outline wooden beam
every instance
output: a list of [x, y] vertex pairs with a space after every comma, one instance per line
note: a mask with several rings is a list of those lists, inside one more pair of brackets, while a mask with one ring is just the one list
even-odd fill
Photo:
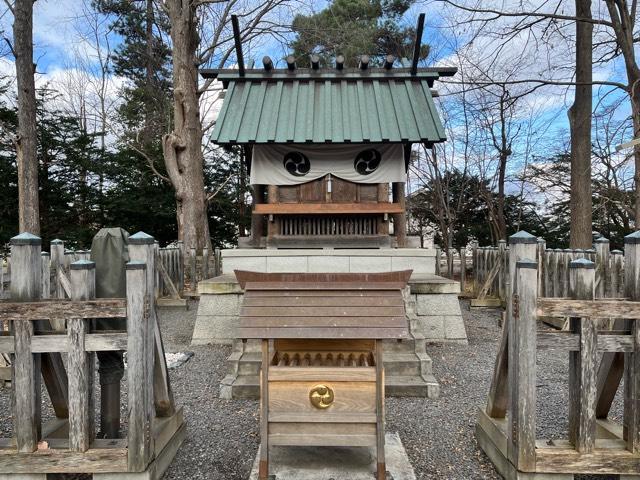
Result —
[[417, 71], [420, 54], [421, 49], [422, 37], [424, 27], [425, 15], [424, 13], [421, 13], [418, 20], [413, 54], [413, 58], [411, 68], [411, 75], [416, 75]]
[[640, 302], [603, 299], [589, 301], [560, 298], [539, 298], [537, 302], [537, 316], [550, 317], [573, 317], [599, 319], [608, 318], [617, 319], [640, 318]]
[[253, 215], [262, 215], [303, 214], [382, 214], [386, 213], [393, 214], [401, 214], [405, 212], [400, 203], [316, 203], [296, 204], [271, 203], [267, 204], [257, 204], [254, 209]]
[[62, 300], [16, 303], [10, 303], [0, 302], [0, 317], [6, 320], [14, 321], [50, 319], [57, 319], [80, 318], [84, 319], [99, 318], [122, 318], [126, 317], [126, 301], [123, 299], [99, 299], [101, 300], [79, 301], [60, 301]]
[[238, 69], [238, 73], [241, 78], [245, 75], [245, 68], [241, 40], [241, 36], [237, 14], [231, 16], [235, 47], [237, 59]]

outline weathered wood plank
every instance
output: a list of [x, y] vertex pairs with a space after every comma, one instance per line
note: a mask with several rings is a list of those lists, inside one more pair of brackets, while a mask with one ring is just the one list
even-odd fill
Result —
[[[569, 409], [568, 426], [569, 440], [580, 453], [590, 453], [594, 447], [596, 427], [595, 406], [597, 393], [596, 382], [597, 356], [596, 343], [597, 339], [595, 322], [584, 320], [582, 318], [570, 317], [570, 326], [571, 332], [580, 336], [580, 350], [569, 354]], [[594, 295], [595, 271], [595, 264], [585, 259], [579, 259], [569, 263], [569, 294], [575, 301], [593, 301]]]
[[[261, 343], [262, 353], [262, 366], [260, 372], [260, 427], [261, 443], [258, 475], [260, 480], [267, 480], [269, 473], [269, 452], [270, 448], [269, 429], [269, 422], [273, 411], [270, 407], [271, 401], [269, 377], [269, 340], [263, 339]], [[289, 414], [289, 410], [284, 410], [283, 415]]]
[[376, 444], [377, 466], [377, 480], [386, 480], [386, 474], [385, 438], [384, 426], [385, 418], [385, 386], [384, 375], [383, 352], [382, 342], [378, 339], [375, 346], [376, 364], [375, 371], [376, 369], [376, 411], [377, 415], [376, 430]]
[[14, 449], [0, 449], [0, 471], [4, 473], [20, 474], [53, 473], [72, 473], [127, 472], [127, 448], [93, 448], [85, 452], [72, 452], [66, 449], [60, 450], [55, 449], [39, 450], [27, 455], [16, 453]]
[[493, 418], [505, 418], [508, 405], [508, 323], [506, 321], [502, 327], [501, 339], [498, 348], [496, 359], [494, 366], [494, 371], [489, 392], [486, 409], [486, 413]]
[[[41, 358], [39, 354], [33, 354], [31, 350], [31, 343], [34, 333], [34, 324], [30, 322], [19, 322], [11, 325], [14, 341], [14, 355], [12, 359], [12, 377], [13, 391], [12, 404], [14, 427], [14, 432], [18, 452], [23, 453], [35, 452], [37, 445], [41, 431], [41, 397], [40, 376]], [[41, 260], [41, 241], [38, 237], [25, 233], [11, 239], [12, 270], [11, 293], [12, 299], [19, 302], [39, 300], [41, 294], [40, 290]]]
[[560, 298], [539, 298], [537, 302], [537, 316], [550, 317], [568, 317], [600, 319], [607, 318], [619, 318], [623, 319], [632, 318], [640, 318], [640, 302], [603, 299], [588, 301], [583, 301]]
[[322, 327], [303, 328], [299, 327], [293, 328], [269, 328], [265, 327], [251, 328], [245, 327], [238, 329], [238, 338], [263, 338], [263, 337], [275, 339], [284, 338], [298, 338], [313, 339], [317, 338], [336, 339], [349, 339], [372, 338], [383, 339], [390, 338], [401, 339], [408, 338], [409, 333], [406, 327], [402, 328], [361, 328], [347, 327], [337, 330], [331, 327], [322, 328]]
[[404, 301], [401, 295], [385, 296], [334, 296], [328, 294], [321, 297], [317, 296], [277, 296], [265, 297], [261, 296], [257, 297], [253, 296], [244, 299], [243, 305], [249, 307], [279, 307], [285, 305], [299, 307], [322, 307], [329, 305], [336, 307], [404, 307]]
[[[126, 350], [128, 339], [126, 333], [99, 333], [95, 334], [86, 334], [84, 342], [85, 351], [89, 352], [100, 351], [115, 351]], [[39, 335], [32, 337], [31, 348], [32, 353], [44, 353], [48, 352], [59, 353], [65, 353], [69, 352], [70, 344], [68, 336], [64, 335], [56, 334], [54, 335]], [[14, 336], [0, 336], [0, 352], [5, 353], [14, 353]]]
[[[151, 287], [147, 291], [147, 301], [150, 320], [153, 330], [152, 346], [154, 359], [153, 380], [153, 390], [155, 410], [157, 415], [163, 417], [172, 416], [175, 412], [175, 405], [165, 358], [163, 342], [157, 318], [155, 288]], [[129, 238], [129, 255], [131, 260], [144, 262], [147, 266], [146, 273], [147, 286], [155, 286], [156, 280], [156, 246], [154, 238], [144, 233], [139, 233]]]
[[339, 306], [327, 305], [320, 307], [312, 307], [290, 306], [286, 305], [275, 307], [255, 307], [245, 306], [241, 307], [240, 314], [241, 317], [253, 317], [258, 318], [271, 317], [282, 318], [283, 323], [287, 321], [284, 317], [303, 317], [320, 318], [324, 316], [335, 317], [362, 317], [366, 318], [385, 317], [404, 317], [405, 313], [404, 305], [400, 306], [385, 307]]
[[[626, 427], [626, 433], [627, 449], [633, 453], [639, 453], [640, 447], [640, 322], [636, 320], [626, 320], [626, 328], [634, 338], [635, 352], [631, 353], [625, 353], [624, 366], [625, 387], [624, 392], [624, 423]], [[634, 301], [640, 300], [640, 230], [625, 237], [625, 296]]]
[[0, 302], [0, 317], [12, 321], [30, 321], [44, 319], [54, 319], [81, 318], [85, 319], [98, 318], [122, 318], [126, 317], [126, 301], [123, 299], [97, 299], [99, 300], [81, 301], [63, 301], [55, 300], [43, 302], [32, 302], [16, 303]]
[[[94, 410], [94, 396], [95, 354], [86, 351], [85, 341], [86, 335], [90, 330], [89, 319], [71, 318], [68, 321], [68, 333], [69, 347], [68, 364], [70, 369], [73, 373], [69, 378], [69, 450], [76, 452], [84, 452], [88, 450], [95, 435]], [[71, 293], [71, 298], [75, 301], [89, 300], [95, 297], [95, 263], [82, 260], [70, 265]]]
[[334, 381], [376, 381], [376, 370], [372, 367], [345, 367], [341, 368], [329, 367], [312, 367], [298, 368], [269, 366], [269, 381], [322, 381], [330, 378]]
[[146, 264], [139, 262], [128, 262], [127, 267], [127, 327], [129, 336], [128, 347], [128, 399], [129, 415], [128, 438], [128, 467], [130, 472], [141, 472], [145, 470], [151, 460], [154, 450], [152, 432], [153, 406], [152, 379], [153, 369], [153, 351], [150, 347], [149, 338], [153, 338], [153, 332], [147, 307], [147, 289]]
[[516, 342], [514, 356], [509, 358], [509, 367], [515, 369], [515, 382], [512, 386], [512, 399], [510, 421], [511, 443], [514, 449], [511, 460], [520, 471], [534, 471], [536, 458], [535, 441], [536, 389], [536, 323], [535, 310], [537, 291], [537, 263], [532, 260], [522, 259], [516, 263], [516, 282], [515, 291], [517, 302], [513, 307], [515, 334], [513, 338]]

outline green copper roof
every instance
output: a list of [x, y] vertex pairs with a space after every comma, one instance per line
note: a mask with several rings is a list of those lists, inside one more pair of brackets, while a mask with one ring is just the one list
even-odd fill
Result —
[[440, 75], [433, 71], [419, 72], [415, 77], [397, 70], [392, 73], [374, 72], [315, 73], [298, 71], [294, 74], [275, 71], [268, 74], [250, 71], [243, 77], [227, 72], [216, 75], [228, 87], [222, 108], [211, 137], [213, 142], [221, 144], [284, 143], [290, 142], [301, 143], [425, 142], [434, 143], [447, 140], [433, 100], [430, 88]]

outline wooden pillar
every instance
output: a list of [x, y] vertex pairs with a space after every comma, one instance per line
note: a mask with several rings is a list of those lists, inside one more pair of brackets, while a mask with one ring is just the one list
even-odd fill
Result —
[[393, 215], [394, 227], [394, 235], [395, 233], [398, 248], [402, 248], [406, 247], [407, 226], [406, 217], [406, 207], [405, 184], [404, 182], [395, 182], [392, 184], [393, 202], [399, 204], [402, 209], [402, 213]]
[[149, 286], [147, 282], [148, 275], [145, 263], [137, 261], [132, 261], [127, 264], [126, 270], [127, 292], [127, 317], [128, 347], [127, 356], [128, 368], [127, 372], [129, 421], [128, 430], [128, 471], [133, 472], [141, 472], [146, 469], [154, 451], [152, 431], [153, 411], [153, 371], [154, 353], [151, 347], [153, 340], [153, 326], [149, 312], [146, 306], [148, 295]]
[[153, 237], [143, 232], [139, 232], [129, 237], [129, 256], [131, 260], [141, 262], [146, 265], [147, 301], [150, 323], [152, 327], [152, 349], [155, 367], [153, 371], [153, 389], [156, 414], [161, 417], [171, 416], [175, 411], [175, 406], [169, 380], [161, 334], [157, 319], [155, 291], [154, 286], [156, 266], [154, 241]]
[[546, 246], [546, 241], [542, 238], [538, 238], [537, 243], [537, 247], [536, 258], [538, 266], [538, 276], [537, 280], [538, 290], [538, 296], [541, 297], [547, 296], [546, 295], [544, 288], [545, 263], [544, 262]]
[[498, 240], [498, 260], [500, 263], [500, 270], [498, 274], [498, 296], [501, 300], [506, 302], [506, 294], [507, 272], [508, 268], [505, 267], [508, 265], [507, 250], [507, 244], [506, 240]]
[[[18, 452], [27, 453], [36, 451], [41, 431], [41, 396], [40, 375], [41, 355], [31, 353], [31, 342], [34, 335], [34, 321], [13, 321], [11, 325], [14, 337], [14, 353], [12, 357], [13, 413], [13, 426]], [[39, 301], [41, 294], [41, 238], [27, 233], [23, 233], [11, 239], [11, 251], [12, 259], [11, 298], [13, 302]]]
[[505, 282], [506, 300], [506, 321], [503, 325], [501, 344], [494, 366], [494, 373], [489, 392], [489, 400], [487, 406], [487, 414], [493, 418], [505, 418], [509, 399], [509, 385], [515, 385], [517, 381], [516, 374], [516, 366], [509, 362], [516, 355], [515, 346], [515, 338], [516, 334], [515, 321], [512, 314], [513, 308], [513, 292], [516, 274], [516, 265], [519, 260], [535, 258], [537, 238], [522, 230], [509, 238], [508, 274]]
[[[273, 215], [268, 215], [267, 237], [270, 239], [279, 234], [279, 225], [280, 219]], [[274, 185], [268, 185], [267, 190], [267, 200], [269, 204], [274, 204], [279, 202], [278, 186]]]
[[[94, 412], [94, 393], [95, 353], [85, 351], [85, 343], [86, 335], [90, 333], [90, 320], [79, 318], [68, 319], [68, 334], [69, 349], [68, 360], [69, 370], [74, 373], [69, 377], [69, 450], [76, 452], [84, 452], [88, 450], [95, 435]], [[75, 301], [91, 300], [95, 298], [95, 263], [87, 260], [80, 260], [70, 265], [71, 299]]]
[[610, 268], [609, 264], [610, 260], [610, 241], [602, 236], [595, 241], [596, 261], [595, 282], [596, 288], [595, 292], [596, 298], [606, 298], [612, 295], [609, 286]]
[[436, 252], [435, 261], [435, 274], [437, 275], [441, 275], [441, 264], [440, 266], [441, 260], [441, 247], [437, 245], [435, 247]]
[[[595, 443], [596, 421], [595, 410], [597, 393], [596, 382], [596, 373], [598, 357], [597, 352], [596, 324], [593, 319], [570, 318], [570, 331], [580, 337], [580, 351], [569, 351], [569, 440], [580, 453], [591, 453]], [[595, 264], [584, 258], [580, 258], [569, 263], [569, 296], [576, 300], [593, 300], [594, 294]]]
[[478, 253], [478, 241], [474, 239], [471, 243], [472, 261], [473, 289], [473, 293], [475, 297], [477, 294], [479, 281], [478, 283], [478, 257], [477, 259]]
[[509, 459], [519, 471], [534, 471], [536, 458], [535, 447], [536, 431], [535, 427], [536, 403], [536, 353], [537, 323], [536, 318], [537, 282], [537, 261], [530, 259], [521, 259], [516, 262], [515, 277], [515, 285], [512, 310], [514, 333], [509, 339], [510, 343], [509, 356], [509, 370], [514, 373], [511, 389], [511, 397], [508, 433], [508, 447]]
[[460, 289], [463, 294], [466, 292], [466, 269], [467, 271], [466, 262], [466, 247], [461, 247], [459, 251], [460, 259]]
[[[389, 203], [389, 183], [379, 183], [378, 186], [377, 195], [377, 199], [378, 203]], [[389, 217], [387, 213], [382, 216], [378, 218], [378, 235], [389, 235]]]
[[251, 245], [256, 248], [260, 247], [262, 237], [264, 228], [264, 215], [257, 215], [253, 213], [256, 205], [264, 203], [264, 193], [265, 189], [264, 185], [252, 185], [253, 194], [252, 195], [252, 205], [251, 228]]
[[[634, 347], [634, 352], [624, 353], [624, 410], [627, 450], [635, 454], [640, 450], [640, 324], [640, 320], [626, 320], [626, 329], [630, 332], [633, 339]], [[640, 301], [640, 230], [625, 237], [625, 296], [634, 301]]]

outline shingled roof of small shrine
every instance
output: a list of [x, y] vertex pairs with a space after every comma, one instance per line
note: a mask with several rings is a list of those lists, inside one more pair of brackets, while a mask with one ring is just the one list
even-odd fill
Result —
[[201, 72], [204, 78], [217, 78], [228, 89], [211, 138], [213, 142], [220, 144], [315, 143], [424, 143], [431, 144], [447, 140], [435, 105], [431, 89], [438, 77], [454, 75], [456, 68], [419, 68], [413, 75], [409, 68], [327, 69], [248, 69], [241, 74], [237, 69], [205, 70]]

